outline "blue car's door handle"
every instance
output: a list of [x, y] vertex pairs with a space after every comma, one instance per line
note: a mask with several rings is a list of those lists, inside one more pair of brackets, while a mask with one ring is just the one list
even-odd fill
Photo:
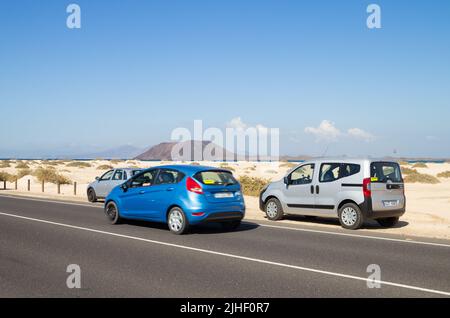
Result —
[[175, 189], [171, 187], [166, 189], [168, 191], [173, 191]]
[[145, 194], [145, 192], [146, 191], [143, 190], [139, 191], [139, 194]]

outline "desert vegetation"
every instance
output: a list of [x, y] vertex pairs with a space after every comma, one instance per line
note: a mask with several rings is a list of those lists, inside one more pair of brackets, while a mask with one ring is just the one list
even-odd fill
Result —
[[91, 167], [91, 164], [86, 162], [78, 161], [73, 161], [68, 163], [67, 162], [66, 167], [72, 167], [83, 168], [87, 168]]
[[443, 171], [445, 172], [438, 173], [437, 176], [439, 178], [450, 178], [450, 171]]
[[416, 168], [428, 168], [427, 164], [426, 164], [422, 162], [417, 162], [419, 163], [416, 163], [411, 167]]
[[30, 168], [28, 164], [22, 161], [18, 163], [17, 162], [16, 169], [25, 169]]
[[241, 183], [242, 189], [244, 195], [253, 196], [259, 196], [260, 193], [264, 186], [265, 186], [271, 181], [263, 178], [247, 176], [244, 175], [239, 178], [239, 182]]
[[37, 178], [38, 182], [48, 182], [56, 184], [71, 184], [70, 180], [65, 176], [61, 174], [57, 173], [55, 169], [40, 167], [33, 171], [32, 175]]
[[105, 164], [97, 166], [97, 168], [95, 169], [100, 170], [108, 170], [113, 169], [113, 166]]

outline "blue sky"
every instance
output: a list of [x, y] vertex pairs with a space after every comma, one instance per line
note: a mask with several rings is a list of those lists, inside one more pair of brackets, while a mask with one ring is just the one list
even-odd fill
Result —
[[[450, 116], [450, 1], [355, 1], [244, 0], [210, 1], [157, 0], [149, 1], [80, 1], [2, 1], [0, 8], [0, 157], [89, 152], [128, 144], [143, 147], [169, 140], [171, 132], [176, 127], [193, 127], [193, 120], [202, 119], [206, 127], [226, 128], [227, 123], [237, 119], [249, 126], [261, 125], [281, 129], [281, 152], [285, 154], [321, 154], [328, 148], [328, 154], [369, 155], [391, 155], [418, 156], [450, 157], [450, 126], [446, 121]], [[382, 29], [371, 30], [366, 27], [366, 8], [372, 2], [381, 6]], [[66, 27], [66, 6], [73, 2], [81, 6], [81, 29], [71, 30]]]

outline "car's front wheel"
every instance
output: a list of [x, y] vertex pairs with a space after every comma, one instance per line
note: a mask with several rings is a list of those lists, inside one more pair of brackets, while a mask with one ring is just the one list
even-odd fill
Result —
[[183, 234], [187, 232], [189, 228], [189, 224], [185, 214], [182, 209], [178, 207], [175, 207], [170, 210], [168, 214], [167, 219], [168, 226], [171, 232], [178, 235]]
[[268, 219], [271, 220], [275, 221], [280, 220], [283, 218], [283, 212], [281, 204], [278, 199], [274, 198], [270, 198], [267, 202], [265, 206], [265, 211]]
[[388, 228], [393, 227], [398, 223], [399, 219], [399, 217], [389, 217], [387, 218], [383, 218], [377, 219], [377, 222], [383, 227], [384, 227]]
[[112, 201], [110, 203], [109, 201], [105, 208], [105, 213], [108, 219], [111, 223], [112, 224], [119, 224], [121, 221], [122, 220], [119, 213], [119, 210], [116, 204]]
[[88, 188], [87, 195], [88, 201], [93, 203], [97, 202], [97, 199], [96, 194], [94, 189], [90, 188], [89, 190]]
[[364, 219], [361, 211], [357, 205], [352, 203], [347, 203], [342, 206], [339, 210], [339, 215], [338, 213], [340, 223], [342, 227], [348, 229], [355, 230], [361, 227], [364, 221]]

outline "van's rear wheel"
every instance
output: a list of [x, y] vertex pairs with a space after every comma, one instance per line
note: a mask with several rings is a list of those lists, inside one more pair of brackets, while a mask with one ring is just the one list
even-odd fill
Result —
[[265, 207], [265, 211], [268, 219], [271, 220], [275, 221], [280, 220], [283, 218], [283, 210], [281, 204], [278, 199], [274, 198], [272, 198], [266, 203]]
[[398, 223], [399, 219], [399, 217], [389, 217], [387, 218], [383, 218], [377, 219], [377, 222], [383, 227], [384, 227], [388, 228], [393, 227]]
[[355, 230], [361, 227], [364, 221], [363, 215], [362, 215], [361, 211], [357, 205], [352, 203], [345, 203], [339, 210], [338, 214], [340, 223], [342, 227], [348, 229]]

